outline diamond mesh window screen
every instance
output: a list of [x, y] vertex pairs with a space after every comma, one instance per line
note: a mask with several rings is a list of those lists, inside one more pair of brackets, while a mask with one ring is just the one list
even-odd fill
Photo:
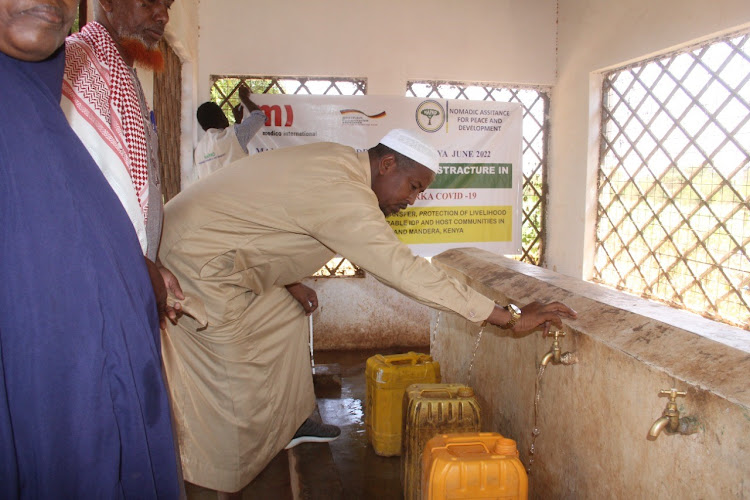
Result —
[[250, 76], [235, 75], [231, 76], [218, 76], [212, 75], [211, 100], [219, 104], [232, 124], [234, 120], [231, 110], [232, 106], [236, 106], [240, 102], [238, 90], [241, 83], [247, 85], [253, 93], [278, 94], [333, 95], [367, 95], [367, 78], [312, 77]]
[[598, 203], [598, 221], [594, 281], [695, 312], [710, 318], [749, 328], [750, 310], [748, 306], [750, 222], [748, 176], [750, 156], [750, 35], [745, 32], [604, 74]]
[[[231, 123], [235, 123], [231, 108], [240, 102], [238, 89], [241, 84], [247, 85], [253, 93], [320, 95], [367, 95], [367, 78], [312, 77], [258, 76], [235, 75], [233, 76], [212, 76], [211, 99], [220, 106]], [[313, 275], [317, 277], [364, 277], [364, 271], [343, 257], [336, 256]]]
[[547, 191], [546, 178], [548, 137], [549, 89], [536, 87], [520, 88], [485, 84], [427, 81], [409, 81], [407, 85], [406, 96], [427, 97], [435, 97], [451, 99], [486, 100], [505, 102], [519, 102], [523, 110], [523, 196], [522, 219], [522, 252], [520, 260], [537, 265], [543, 264], [544, 258], [545, 219]]

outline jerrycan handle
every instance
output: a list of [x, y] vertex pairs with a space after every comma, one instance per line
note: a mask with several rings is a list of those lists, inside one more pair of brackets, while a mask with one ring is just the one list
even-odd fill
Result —
[[379, 360], [384, 362], [385, 364], [394, 365], [401, 365], [408, 364], [415, 365], [419, 361], [423, 361], [429, 356], [427, 356], [413, 352], [409, 352], [404, 354], [390, 356], [386, 359], [383, 355], [376, 355], [380, 357]]
[[419, 391], [420, 397], [427, 397], [436, 398], [451, 399], [454, 397], [450, 392], [443, 389], [423, 389]]
[[481, 453], [486, 454], [491, 454], [489, 449], [483, 442], [454, 442], [450, 443], [446, 443], [445, 447], [447, 451], [453, 455], [460, 455], [477, 454]]

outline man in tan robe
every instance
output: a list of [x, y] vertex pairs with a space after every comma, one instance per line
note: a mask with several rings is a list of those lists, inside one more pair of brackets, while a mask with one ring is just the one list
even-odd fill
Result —
[[319, 143], [277, 150], [242, 159], [187, 189], [167, 204], [160, 258], [177, 276], [187, 297], [199, 297], [206, 308], [165, 329], [162, 348], [176, 415], [185, 480], [227, 493], [243, 489], [284, 446], [315, 408], [304, 311], [284, 287], [312, 274], [337, 253], [362, 267], [380, 281], [429, 306], [455, 312], [475, 322], [485, 321], [526, 332], [548, 322], [562, 326], [560, 317], [575, 317], [575, 313], [561, 303], [530, 304], [521, 309], [499, 307], [490, 299], [451, 278], [424, 258], [416, 257], [396, 236], [384, 218], [412, 204], [434, 179], [438, 163], [437, 153], [412, 132], [393, 130], [375, 148], [359, 153], [350, 147], [331, 143]]

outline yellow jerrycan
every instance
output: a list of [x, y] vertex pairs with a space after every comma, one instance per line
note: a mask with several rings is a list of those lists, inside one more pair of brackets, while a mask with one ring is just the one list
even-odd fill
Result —
[[383, 456], [396, 456], [401, 453], [402, 407], [405, 388], [415, 383], [436, 383], [441, 381], [439, 364], [426, 354], [408, 352], [408, 353], [389, 355], [376, 355], [367, 359], [365, 368], [366, 384], [365, 423], [367, 436], [376, 454]]
[[515, 440], [504, 438], [499, 433], [465, 433], [440, 435], [433, 438], [426, 444], [423, 456], [422, 471], [422, 500], [463, 499], [487, 499], [504, 500], [517, 499], [526, 500], [528, 496], [528, 479], [526, 471], [518, 456], [518, 452]]
[[472, 388], [463, 384], [415, 384], [408, 387], [404, 396], [404, 411], [401, 465], [401, 476], [405, 500], [416, 500], [421, 498], [421, 476], [422, 454], [427, 441], [439, 434], [467, 432], [479, 432], [481, 428], [481, 410]]

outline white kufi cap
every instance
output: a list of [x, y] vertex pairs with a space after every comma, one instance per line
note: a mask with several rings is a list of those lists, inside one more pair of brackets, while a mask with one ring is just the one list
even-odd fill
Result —
[[436, 149], [416, 133], [405, 129], [394, 129], [389, 132], [381, 139], [380, 143], [405, 156], [423, 165], [429, 169], [437, 173], [439, 164], [439, 157]]

